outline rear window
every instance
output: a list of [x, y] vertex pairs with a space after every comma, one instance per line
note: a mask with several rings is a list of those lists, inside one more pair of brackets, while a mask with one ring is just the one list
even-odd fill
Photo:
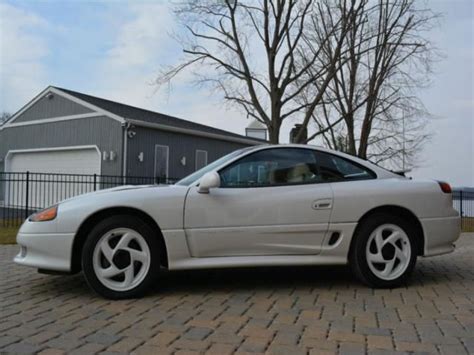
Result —
[[332, 154], [316, 151], [315, 153], [317, 162], [320, 172], [321, 179], [326, 182], [348, 181], [372, 179], [376, 178], [376, 174], [369, 169], [361, 165], [344, 158]]

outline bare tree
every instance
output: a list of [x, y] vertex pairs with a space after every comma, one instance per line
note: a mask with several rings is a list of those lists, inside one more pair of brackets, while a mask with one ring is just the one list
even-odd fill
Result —
[[[426, 9], [418, 8], [414, 0], [378, 0], [377, 4], [365, 0], [362, 11], [350, 13], [346, 21], [350, 24], [341, 51], [345, 54], [339, 57], [339, 65], [326, 91], [323, 102], [313, 114], [314, 122], [323, 142], [331, 148], [344, 150], [351, 154], [370, 159], [378, 163], [388, 161], [393, 166], [405, 168], [406, 160], [413, 161], [417, 152], [429, 136], [425, 129], [428, 113], [417, 95], [419, 89], [428, 85], [433, 63], [437, 56], [436, 51], [426, 36], [427, 31], [434, 25], [437, 15]], [[323, 54], [330, 57], [331, 43], [328, 42]], [[343, 145], [340, 138], [345, 136]], [[315, 139], [316, 134], [308, 138]]]
[[[289, 117], [302, 124], [296, 139], [301, 139], [304, 131], [324, 97], [325, 92], [341, 63], [341, 49], [348, 30], [348, 20], [361, 9], [362, 3], [355, 0], [299, 0], [263, 0], [259, 1], [219, 0], [188, 0], [178, 4], [175, 11], [188, 31], [189, 37], [179, 39], [185, 54], [183, 61], [175, 66], [164, 69], [156, 80], [157, 85], [168, 83], [177, 75], [190, 67], [200, 83], [210, 84], [222, 92], [226, 101], [243, 109], [247, 115], [266, 125], [271, 143], [278, 143], [282, 123]], [[330, 16], [335, 6], [341, 16]], [[315, 28], [323, 28], [316, 36], [312, 35]], [[326, 50], [323, 60], [322, 50]]]
[[2, 112], [0, 115], [0, 126], [4, 124], [11, 116], [11, 114], [7, 112]]

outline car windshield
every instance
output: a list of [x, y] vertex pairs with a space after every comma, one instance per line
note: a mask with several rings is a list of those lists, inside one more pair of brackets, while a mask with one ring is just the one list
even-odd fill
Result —
[[247, 148], [239, 149], [224, 156], [220, 158], [208, 165], [180, 180], [175, 184], [182, 186], [188, 186], [201, 178], [205, 174], [213, 170], [219, 166], [227, 162], [249, 150], [253, 149], [253, 147], [249, 147]]

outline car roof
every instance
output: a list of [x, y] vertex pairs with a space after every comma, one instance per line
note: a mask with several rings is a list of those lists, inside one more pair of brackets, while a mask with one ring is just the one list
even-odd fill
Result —
[[259, 145], [251, 147], [245, 148], [242, 150], [247, 152], [254, 151], [270, 149], [275, 148], [281, 149], [282, 148], [292, 148], [309, 149], [324, 152], [330, 154], [336, 155], [354, 162], [359, 164], [376, 172], [377, 176], [380, 177], [384, 176], [387, 177], [392, 177], [397, 175], [369, 161], [353, 155], [319, 146], [314, 145], [304, 144], [286, 143], [288, 144], [269, 144]]

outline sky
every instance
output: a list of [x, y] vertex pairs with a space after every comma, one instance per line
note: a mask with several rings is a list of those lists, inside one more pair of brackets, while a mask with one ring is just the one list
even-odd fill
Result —
[[[152, 83], [161, 68], [175, 64], [182, 56], [181, 48], [172, 35], [181, 30], [169, 8], [169, 3], [165, 1], [77, 0], [0, 0], [0, 111], [15, 112], [50, 84], [157, 111], [242, 134], [250, 122], [243, 113], [224, 105], [219, 95], [205, 88], [195, 86], [185, 75], [175, 80], [170, 91], [157, 89]], [[433, 136], [420, 153], [418, 166], [409, 174], [415, 178], [425, 178], [445, 180], [456, 186], [474, 186], [474, 0], [432, 0], [423, 2], [443, 15], [439, 26], [429, 35], [444, 57], [436, 65], [432, 85], [419, 94], [433, 116], [428, 127]], [[285, 125], [280, 140], [287, 143], [290, 126]]]

